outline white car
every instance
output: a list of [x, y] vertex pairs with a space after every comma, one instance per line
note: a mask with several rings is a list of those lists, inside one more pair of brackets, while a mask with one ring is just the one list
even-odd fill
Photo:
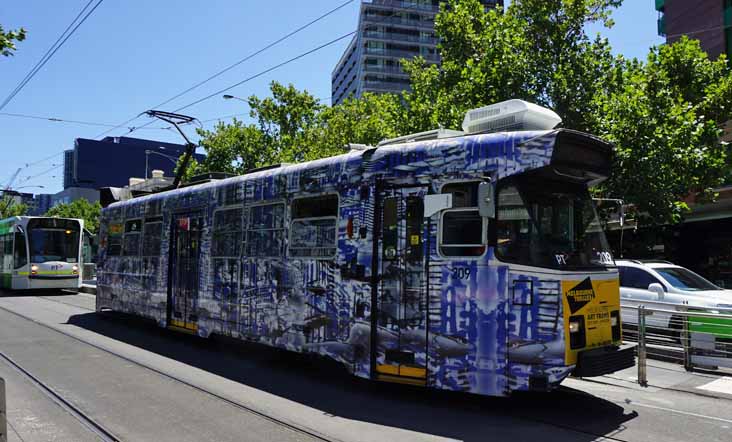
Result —
[[[620, 279], [621, 307], [636, 307], [640, 305], [667, 310], [673, 310], [675, 306], [660, 304], [661, 303], [704, 307], [712, 309], [732, 309], [732, 290], [722, 289], [689, 269], [664, 261], [616, 260]], [[646, 317], [646, 325], [676, 334], [680, 326], [680, 321], [674, 319], [673, 315], [656, 312]], [[622, 322], [626, 324], [638, 325], [638, 317], [636, 308], [622, 308]]]

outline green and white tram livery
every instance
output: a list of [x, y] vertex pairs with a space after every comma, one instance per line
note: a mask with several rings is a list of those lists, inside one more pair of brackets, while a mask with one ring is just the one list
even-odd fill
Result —
[[81, 260], [83, 220], [75, 219], [19, 216], [0, 220], [0, 250], [2, 254], [0, 272], [0, 287], [13, 290], [34, 289], [77, 288], [81, 287]]

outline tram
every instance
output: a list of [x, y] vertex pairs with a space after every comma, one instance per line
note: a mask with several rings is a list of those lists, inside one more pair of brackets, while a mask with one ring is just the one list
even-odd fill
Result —
[[342, 363], [354, 375], [370, 379], [497, 396], [509, 395], [512, 391], [551, 390], [569, 375], [596, 376], [633, 366], [635, 349], [622, 346], [618, 273], [587, 188], [609, 176], [613, 146], [591, 135], [555, 127], [560, 119], [551, 111], [517, 99], [469, 112], [463, 132], [438, 130], [368, 146], [354, 146], [349, 153], [305, 163], [275, 166], [238, 176], [116, 202], [102, 210], [96, 309], [130, 313], [154, 320], [161, 326], [201, 336], [224, 335], [293, 351], [317, 353]]
[[13, 290], [78, 288], [82, 285], [80, 276], [82, 265], [81, 248], [83, 233], [83, 220], [62, 218], [18, 216], [0, 220], [0, 255], [1, 259], [0, 276], [0, 287]]

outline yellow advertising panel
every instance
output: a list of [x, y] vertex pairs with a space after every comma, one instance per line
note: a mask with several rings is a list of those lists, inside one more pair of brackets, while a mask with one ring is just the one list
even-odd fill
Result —
[[[565, 355], [565, 362], [569, 365], [577, 363], [577, 352], [584, 350], [612, 345], [611, 312], [620, 308], [619, 283], [617, 277], [612, 279], [594, 280], [590, 276], [581, 280], [566, 280], [562, 282], [565, 342], [566, 346]], [[583, 330], [578, 331], [585, 334], [585, 345], [580, 348], [571, 348], [570, 337], [570, 318], [578, 319], [578, 317], [582, 317]]]

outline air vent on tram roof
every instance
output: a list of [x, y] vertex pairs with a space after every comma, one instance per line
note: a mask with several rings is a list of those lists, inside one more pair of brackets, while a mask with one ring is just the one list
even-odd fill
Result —
[[557, 126], [562, 120], [556, 113], [549, 109], [521, 100], [514, 99], [467, 111], [462, 127], [466, 134], [470, 134], [505, 131], [532, 130], [549, 130]]
[[411, 134], [399, 137], [383, 140], [378, 143], [376, 147], [380, 147], [388, 145], [418, 141], [422, 141], [455, 137], [463, 135], [465, 134], [461, 131], [457, 131], [448, 129], [439, 128], [437, 129]]

